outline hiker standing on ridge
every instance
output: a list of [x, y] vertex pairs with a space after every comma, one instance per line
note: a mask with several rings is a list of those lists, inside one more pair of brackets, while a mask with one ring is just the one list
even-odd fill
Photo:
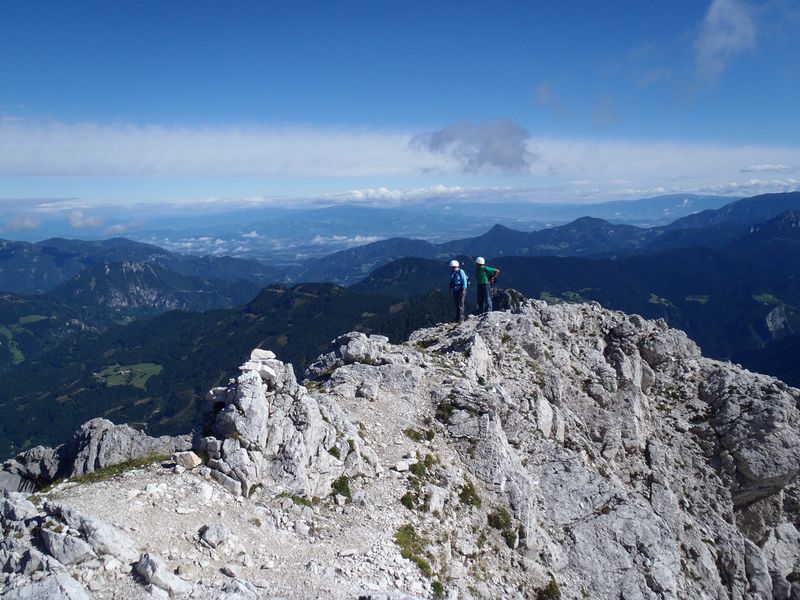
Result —
[[455, 322], [459, 323], [463, 321], [464, 315], [465, 296], [468, 283], [468, 278], [457, 260], [453, 260], [449, 263], [451, 268], [450, 281], [449, 287], [453, 294], [456, 314]]
[[487, 313], [493, 311], [492, 300], [489, 285], [493, 285], [500, 273], [500, 269], [486, 266], [484, 257], [477, 257], [475, 261], [476, 270], [478, 314]]

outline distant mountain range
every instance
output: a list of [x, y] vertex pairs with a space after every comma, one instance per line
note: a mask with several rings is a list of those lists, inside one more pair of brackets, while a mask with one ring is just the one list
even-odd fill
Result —
[[[35, 244], [0, 240], [0, 290], [18, 294], [29, 294], [49, 291], [94, 265], [108, 263], [147, 262], [182, 275], [222, 281], [248, 281], [261, 286], [278, 282], [333, 282], [350, 286], [380, 266], [404, 257], [447, 259], [452, 255], [483, 256], [577, 256], [600, 257], [633, 255], [695, 245], [723, 245], [736, 237], [749, 225], [768, 219], [789, 208], [800, 209], [800, 192], [753, 197], [684, 217], [664, 226], [645, 228], [613, 223], [594, 217], [581, 217], [567, 224], [534, 231], [520, 231], [498, 224], [481, 235], [436, 243], [415, 239], [395, 237], [361, 245], [327, 255], [296, 260], [294, 265], [279, 268], [250, 260], [225, 256], [192, 256], [168, 251], [156, 246], [119, 238], [102, 241], [50, 239]], [[361, 219], [369, 210], [370, 222], [380, 231], [388, 230], [413, 214], [421, 213], [422, 209], [365, 209], [361, 207], [340, 207], [315, 211], [312, 220], [315, 227], [340, 227], [343, 219]], [[666, 211], [676, 212], [720, 202], [720, 198], [675, 196], [649, 200]], [[619, 214], [623, 205], [637, 213], [645, 208], [646, 201], [585, 206], [586, 211]], [[430, 208], [425, 218], [441, 221], [445, 216]], [[464, 210], [477, 211], [482, 207], [468, 204]], [[260, 245], [269, 246], [269, 239], [259, 239]], [[260, 237], [253, 229], [253, 240]]]
[[[466, 192], [448, 197], [420, 197], [402, 202], [364, 198], [360, 204], [347, 204], [334, 201], [320, 201], [308, 206], [279, 207], [268, 205], [233, 206], [195, 205], [190, 210], [180, 205], [95, 207], [92, 211], [98, 225], [75, 231], [59, 214], [39, 215], [39, 227], [17, 234], [27, 241], [80, 236], [89, 239], [107, 238], [109, 229], [123, 228], [130, 239], [156, 245], [169, 251], [195, 255], [228, 256], [261, 260], [278, 267], [290, 267], [307, 258], [318, 257], [376, 240], [397, 237], [420, 239], [435, 243], [480, 235], [494, 223], [518, 230], [530, 231], [567, 223], [585, 215], [614, 222], [648, 227], [665, 225], [683, 216], [729, 203], [737, 198], [685, 194], [590, 204], [538, 202], [536, 198], [507, 197], [500, 190], [491, 201], [477, 201], [461, 197], [470, 194]], [[9, 206], [0, 211], [0, 226], [11, 222], [15, 208]], [[207, 277], [211, 274], [185, 273]]]
[[197, 311], [238, 306], [255, 297], [262, 287], [248, 281], [224, 282], [190, 276], [160, 267], [157, 263], [126, 261], [119, 263], [103, 263], [92, 266], [44, 295], [65, 304], [100, 309], [119, 318], [153, 316], [171, 310]]
[[788, 209], [800, 210], [800, 192], [761, 196], [737, 201], [722, 208], [683, 218], [663, 227], [645, 228], [628, 225], [616, 225], [598, 218], [582, 217], [565, 225], [529, 232], [516, 231], [497, 224], [484, 235], [436, 244], [403, 238], [384, 240], [334, 253], [326, 257], [307, 261], [301, 268], [288, 273], [294, 281], [331, 281], [346, 285], [354, 284], [379, 267], [403, 257], [417, 257], [446, 261], [455, 256], [483, 257], [517, 256], [575, 256], [601, 258], [647, 254], [669, 249], [690, 247], [695, 245], [715, 247], [725, 245], [743, 234], [750, 225], [769, 219]]
[[226, 281], [246, 280], [262, 286], [280, 280], [282, 276], [277, 270], [252, 260], [208, 256], [202, 257], [190, 256], [169, 252], [159, 247], [122, 238], [97, 241], [51, 239], [35, 243], [0, 240], [0, 290], [18, 294], [32, 294], [46, 292], [66, 282], [90, 267], [103, 263], [148, 262], [183, 275]]

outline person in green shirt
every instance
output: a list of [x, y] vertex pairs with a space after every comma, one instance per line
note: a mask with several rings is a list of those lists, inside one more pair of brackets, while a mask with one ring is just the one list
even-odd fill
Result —
[[487, 313], [493, 310], [490, 290], [488, 286], [493, 285], [500, 273], [500, 269], [487, 266], [483, 257], [477, 257], [475, 261], [476, 270], [478, 313]]

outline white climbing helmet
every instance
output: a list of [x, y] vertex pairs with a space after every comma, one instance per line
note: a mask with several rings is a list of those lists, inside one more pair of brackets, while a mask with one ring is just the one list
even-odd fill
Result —
[[457, 268], [460, 266], [459, 262], [456, 260], [451, 260], [449, 264], [450, 267]]
[[479, 256], [479, 257], [476, 258], [475, 263], [475, 264], [480, 265], [485, 265], [485, 260], [484, 258]]

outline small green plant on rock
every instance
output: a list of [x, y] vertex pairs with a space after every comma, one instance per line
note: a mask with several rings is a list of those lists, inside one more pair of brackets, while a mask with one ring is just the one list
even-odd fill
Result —
[[334, 457], [340, 460], [341, 460], [341, 455], [340, 451], [338, 447], [334, 445], [329, 450], [328, 448], [328, 453]]
[[307, 498], [300, 496], [296, 495], [292, 495], [291, 497], [293, 504], [308, 507], [313, 507], [313, 501]]
[[487, 515], [488, 524], [492, 527], [501, 531], [510, 528], [512, 524], [512, 518], [509, 512], [503, 507], [499, 507]]
[[444, 598], [444, 591], [445, 593], [444, 585], [438, 580], [434, 580], [431, 586], [433, 598], [438, 599]]
[[420, 479], [427, 480], [431, 480], [433, 473], [433, 468], [439, 461], [436, 457], [431, 454], [427, 454], [424, 459], [424, 460], [410, 465], [409, 468], [410, 473]]
[[406, 492], [400, 499], [401, 504], [406, 508], [410, 510], [414, 510], [416, 508], [417, 500], [416, 496], [411, 492]]
[[505, 541], [507, 546], [512, 549], [516, 547], [518, 538], [518, 535], [516, 531], [512, 529], [505, 529], [501, 531], [501, 535]]
[[476, 541], [476, 544], [479, 549], [483, 548], [486, 543], [487, 539], [486, 531], [482, 530], [479, 535]]
[[551, 576], [551, 580], [549, 584], [544, 588], [537, 593], [536, 600], [561, 600], [561, 595], [559, 587], [554, 577]]
[[421, 431], [411, 428], [406, 428], [403, 433], [410, 439], [415, 442], [420, 442], [423, 440], [432, 441], [435, 436], [435, 432], [431, 429]]
[[432, 346], [438, 342], [438, 338], [429, 338], [420, 340], [413, 346], [419, 350], [424, 350]]
[[459, 495], [459, 499], [461, 503], [467, 506], [471, 506], [476, 508], [480, 508], [482, 504], [481, 498], [478, 494], [474, 484], [470, 480], [466, 480]]
[[332, 490], [337, 494], [349, 499], [351, 498], [351, 492], [349, 483], [349, 479], [346, 475], [342, 475], [332, 483]]
[[425, 548], [430, 544], [429, 540], [418, 534], [412, 524], [408, 523], [397, 529], [394, 535], [394, 541], [399, 547], [401, 552], [401, 556], [415, 563], [424, 575], [429, 578], [433, 576], [433, 570], [429, 561], [430, 554], [425, 553]]
[[436, 412], [435, 418], [439, 421], [443, 423], [447, 423], [452, 415], [455, 409], [453, 405], [449, 401], [445, 401], [438, 405]]
[[518, 530], [513, 527], [513, 519], [510, 513], [503, 507], [499, 507], [487, 515], [488, 524], [492, 527], [498, 530], [509, 548], [516, 548], [518, 540], [522, 538], [524, 530], [521, 526]]

